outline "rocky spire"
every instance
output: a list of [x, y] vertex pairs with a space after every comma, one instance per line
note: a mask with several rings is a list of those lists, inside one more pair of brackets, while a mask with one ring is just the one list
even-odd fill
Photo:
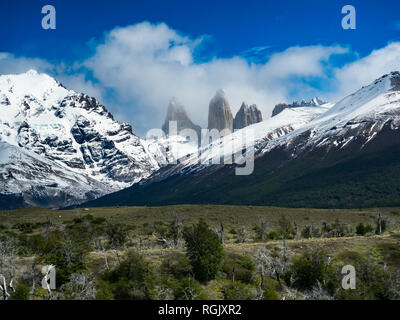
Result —
[[254, 104], [249, 106], [244, 102], [243, 102], [240, 108], [235, 117], [233, 124], [233, 129], [240, 129], [249, 126], [249, 125], [263, 121], [262, 116], [262, 114], [258, 107]]
[[178, 133], [184, 129], [192, 129], [196, 131], [199, 137], [201, 133], [201, 127], [197, 125], [193, 124], [186, 111], [183, 105], [176, 100], [176, 98], [172, 98], [169, 104], [167, 113], [162, 129], [165, 133], [169, 135], [169, 121], [177, 121], [177, 129]]
[[233, 131], [233, 118], [229, 103], [225, 96], [224, 90], [218, 90], [214, 97], [211, 100], [209, 104], [208, 123], [208, 129], [216, 129], [220, 131], [226, 129]]

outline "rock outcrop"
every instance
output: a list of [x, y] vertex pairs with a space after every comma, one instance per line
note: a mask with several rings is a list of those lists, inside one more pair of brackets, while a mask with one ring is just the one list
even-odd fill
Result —
[[199, 138], [201, 134], [201, 127], [193, 123], [189, 117], [183, 105], [178, 102], [175, 98], [172, 98], [169, 104], [167, 113], [162, 129], [167, 135], [170, 135], [169, 128], [169, 121], [177, 121], [177, 133], [184, 129], [192, 129], [196, 131]]
[[233, 118], [229, 103], [227, 99], [223, 90], [218, 90], [215, 96], [211, 100], [209, 104], [208, 123], [208, 130], [215, 129], [221, 131], [227, 129], [233, 132]]
[[249, 106], [244, 102], [243, 102], [233, 121], [233, 129], [241, 129], [250, 125], [256, 123], [263, 121], [262, 116], [262, 114], [258, 107], [254, 104]]
[[273, 117], [280, 113], [285, 109], [288, 108], [307, 107], [319, 106], [325, 104], [326, 102], [316, 97], [314, 97], [311, 101], [307, 102], [303, 100], [301, 102], [295, 101], [291, 104], [282, 103], [275, 106], [272, 112], [272, 117]]

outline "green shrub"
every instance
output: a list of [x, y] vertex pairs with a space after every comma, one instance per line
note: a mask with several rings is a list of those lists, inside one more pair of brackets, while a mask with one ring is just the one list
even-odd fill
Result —
[[36, 239], [39, 250], [39, 261], [45, 264], [51, 264], [56, 266], [57, 279], [56, 283], [58, 287], [69, 281], [71, 274], [76, 273], [83, 273], [87, 271], [87, 261], [86, 257], [90, 249], [86, 238], [82, 236], [82, 237], [77, 233], [55, 231], [50, 233], [47, 239], [40, 237], [33, 237]]
[[104, 281], [98, 281], [96, 288], [96, 300], [113, 300], [114, 298], [112, 287], [108, 282]]
[[398, 277], [398, 270], [395, 268], [384, 267], [375, 261], [364, 257], [362, 260], [357, 262], [354, 266], [356, 270], [356, 290], [345, 290], [341, 288], [337, 291], [336, 298], [339, 299], [347, 299], [351, 300], [355, 299], [364, 300], [378, 299], [382, 300], [395, 299], [400, 299], [400, 283]]
[[254, 271], [255, 273], [255, 262], [248, 256], [235, 254], [231, 254], [225, 258], [223, 266], [223, 270], [226, 274], [228, 279], [232, 280], [232, 279], [244, 282], [245, 283], [251, 283], [253, 276]]
[[311, 230], [311, 226], [305, 226], [301, 232], [301, 236], [302, 238], [306, 238], [307, 239], [312, 237]]
[[222, 288], [222, 292], [224, 300], [250, 300], [255, 298], [256, 296], [256, 290], [253, 286], [246, 284], [243, 283], [239, 281], [235, 281], [228, 285], [227, 285]]
[[292, 224], [289, 219], [285, 218], [287, 217], [283, 215], [278, 221], [279, 227], [279, 235], [280, 237], [284, 237], [286, 239], [293, 239], [295, 234], [295, 230]]
[[277, 291], [278, 287], [278, 285], [277, 281], [274, 280], [269, 278], [265, 278], [263, 282], [262, 288], [261, 288], [263, 292], [263, 300], [280, 300], [279, 295]]
[[204, 220], [201, 219], [197, 225], [190, 227], [186, 227], [184, 231], [184, 239], [186, 243], [187, 254], [190, 260], [192, 268], [195, 278], [201, 282], [206, 282], [213, 279], [221, 269], [221, 267], [223, 256], [223, 248], [219, 236], [213, 231], [209, 227]]
[[185, 255], [181, 253], [176, 253], [172, 252], [163, 259], [160, 269], [162, 275], [167, 276], [171, 276], [177, 279], [180, 279], [184, 277], [188, 277], [192, 273], [192, 269], [191, 267], [189, 258]]
[[229, 230], [230, 235], [231, 234], [236, 235], [237, 233], [236, 229], [232, 228]]
[[150, 264], [140, 255], [133, 251], [129, 251], [125, 259], [114, 269], [104, 275], [104, 280], [110, 282], [115, 299], [134, 299], [136, 300], [151, 299], [155, 285], [155, 279], [153, 271]]
[[28, 223], [19, 223], [15, 224], [13, 228], [18, 230], [24, 233], [32, 233], [34, 228], [34, 224], [32, 223], [26, 222]]
[[12, 293], [11, 299], [14, 300], [29, 300], [30, 291], [30, 287], [27, 285], [23, 283], [18, 283], [18, 284], [15, 289], [15, 291], [16, 292]]
[[128, 233], [126, 228], [120, 224], [116, 224], [108, 222], [106, 228], [106, 233], [109, 243], [110, 248], [117, 249], [121, 248], [126, 242]]
[[327, 255], [323, 251], [319, 250], [313, 250], [307, 252], [301, 256], [294, 259], [292, 264], [290, 268], [290, 275], [294, 280], [293, 286], [301, 290], [309, 290], [318, 283], [323, 284], [328, 274], [329, 268], [327, 262]]
[[279, 240], [280, 238], [279, 233], [275, 231], [272, 231], [268, 233], [268, 238], [272, 240]]
[[373, 227], [370, 225], [364, 225], [363, 223], [359, 223], [356, 227], [356, 234], [364, 236], [362, 235], [365, 235], [367, 233], [373, 232]]
[[178, 280], [176, 279], [168, 282], [167, 286], [173, 289], [174, 296], [176, 300], [196, 300], [205, 299], [203, 291], [200, 284], [194, 278], [189, 276], [190, 277], [184, 277]]

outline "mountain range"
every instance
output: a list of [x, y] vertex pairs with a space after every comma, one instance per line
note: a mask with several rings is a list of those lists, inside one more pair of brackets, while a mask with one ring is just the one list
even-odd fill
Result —
[[[318, 104], [285, 108], [275, 116], [264, 121], [247, 127], [241, 130], [253, 130], [255, 139], [254, 171], [251, 175], [243, 176], [235, 175], [236, 164], [210, 164], [205, 161], [199, 161], [199, 157], [207, 157], [207, 151], [195, 154], [176, 165], [163, 167], [149, 177], [131, 187], [84, 204], [86, 206], [138, 205], [201, 204], [224, 204], [263, 205], [293, 207], [343, 208], [385, 206], [396, 206], [400, 205], [400, 98], [400, 72], [393, 72], [380, 78], [334, 104]], [[235, 135], [240, 134], [240, 130], [213, 143], [222, 158], [226, 143], [235, 139]], [[244, 149], [242, 144], [233, 144], [236, 150]]]
[[[400, 72], [387, 74], [336, 103], [327, 103], [317, 98], [313, 100], [276, 105], [272, 117], [264, 120], [257, 106], [243, 103], [234, 119], [225, 93], [221, 90], [211, 99], [209, 107], [209, 128], [235, 129], [232, 133], [199, 147], [188, 142], [187, 137], [178, 135], [143, 139], [134, 134], [131, 125], [116, 121], [108, 110], [94, 98], [69, 90], [50, 76], [31, 70], [24, 74], [0, 76], [0, 208], [6, 209], [30, 206], [57, 207], [74, 206], [157, 205], [180, 204], [228, 204], [267, 205], [293, 207], [363, 207], [400, 205], [400, 184], [397, 177], [400, 173]], [[254, 145], [254, 171], [249, 175], [236, 175], [237, 164], [233, 162], [213, 164], [212, 159], [225, 159], [246, 151], [243, 136], [250, 136]], [[177, 120], [179, 129], [190, 128], [198, 132], [201, 128], [191, 121], [183, 106], [174, 98], [170, 103], [163, 129], [167, 129], [167, 122]]]
[[110, 112], [95, 99], [83, 94], [68, 90], [59, 82], [47, 75], [31, 70], [26, 73], [15, 75], [0, 75], [0, 191], [1, 195], [0, 199], [2, 207], [40, 206], [53, 207], [76, 204], [129, 186], [159, 169], [160, 165], [155, 158], [146, 141], [133, 134], [130, 124], [116, 122]]

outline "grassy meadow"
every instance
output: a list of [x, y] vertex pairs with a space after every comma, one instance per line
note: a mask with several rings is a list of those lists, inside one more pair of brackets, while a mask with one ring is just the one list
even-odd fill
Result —
[[[15, 238], [21, 249], [17, 259], [17, 273], [21, 276], [27, 272], [32, 258], [38, 256], [38, 265], [49, 263], [64, 264], [65, 252], [60, 249], [66, 241], [75, 243], [66, 251], [79, 249], [76, 254], [80, 259], [75, 265], [66, 267], [64, 284], [73, 272], [83, 272], [92, 276], [99, 285], [95, 299], [126, 298], [111, 280], [105, 274], [114, 268], [118, 268], [131, 251], [138, 253], [149, 265], [162, 283], [171, 287], [177, 299], [185, 299], [179, 288], [181, 279], [171, 270], [171, 261], [181, 261], [173, 268], [183, 268], [183, 274], [188, 263], [185, 257], [187, 249], [184, 245], [167, 245], [161, 241], [171, 236], [171, 225], [177, 215], [185, 227], [196, 225], [201, 220], [205, 221], [212, 233], [223, 235], [224, 258], [221, 271], [212, 280], [198, 282], [199, 294], [191, 298], [212, 299], [252, 299], [256, 297], [257, 269], [254, 259], [261, 246], [278, 257], [283, 245], [293, 257], [300, 257], [310, 251], [321, 250], [338, 266], [367, 259], [375, 264], [397, 269], [400, 264], [400, 208], [336, 209], [287, 208], [251, 206], [197, 205], [177, 205], [161, 207], [121, 207], [87, 208], [68, 210], [57, 210], [38, 208], [30, 208], [0, 211], [0, 240]], [[271, 298], [296, 298], [289, 284], [273, 289], [263, 289], [264, 295]], [[375, 229], [378, 215], [387, 222], [383, 231], [378, 233]], [[372, 227], [369, 231], [360, 233], [356, 227], [361, 224]], [[46, 293], [28, 295], [30, 299], [46, 298]], [[261, 235], [259, 226], [263, 221], [265, 226]], [[273, 276], [268, 279], [277, 287]], [[115, 243], [115, 235], [122, 237]], [[235, 271], [230, 270], [232, 265], [237, 266]], [[334, 298], [349, 298], [341, 295]], [[324, 228], [331, 231], [324, 234]], [[68, 290], [63, 286], [60, 292]], [[363, 294], [358, 293], [357, 300]], [[164, 298], [160, 294], [155, 298]], [[242, 280], [234, 280], [235, 276]]]

